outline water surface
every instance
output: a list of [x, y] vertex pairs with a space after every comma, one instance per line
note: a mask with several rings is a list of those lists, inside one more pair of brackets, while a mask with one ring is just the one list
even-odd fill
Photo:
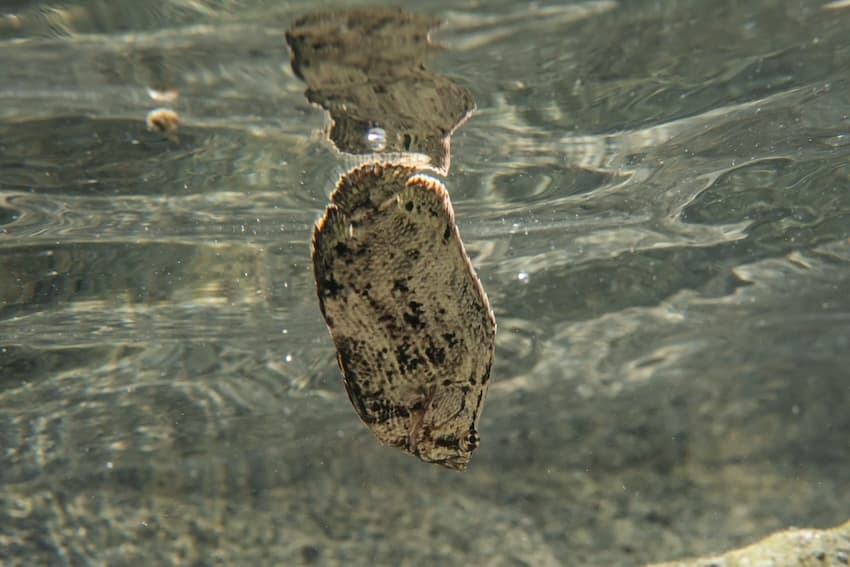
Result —
[[[0, 25], [0, 556], [8, 565], [341, 564], [631, 565], [721, 551], [788, 526], [829, 527], [847, 520], [850, 507], [850, 98], [850, 9], [820, 1], [434, 2], [406, 6], [447, 22], [433, 38], [445, 46], [429, 65], [471, 91], [479, 109], [453, 136], [449, 189], [463, 237], [498, 319], [496, 367], [481, 425], [482, 445], [463, 475], [428, 465], [378, 444], [349, 406], [315, 297], [308, 238], [335, 182], [351, 163], [324, 139], [326, 116], [308, 103], [290, 67], [284, 32], [296, 17], [327, 3], [211, 0], [7, 2]], [[173, 138], [146, 130], [145, 114], [166, 103], [179, 113], [182, 124]], [[151, 98], [167, 88], [180, 93], [170, 104]]]

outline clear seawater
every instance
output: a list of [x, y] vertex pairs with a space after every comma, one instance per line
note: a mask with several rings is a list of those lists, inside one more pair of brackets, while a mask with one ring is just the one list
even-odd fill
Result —
[[[0, 7], [0, 559], [2, 565], [635, 565], [723, 551], [789, 526], [826, 528], [850, 519], [850, 5], [820, 0], [591, 0], [583, 2], [447, 1], [395, 3], [446, 20], [433, 39], [443, 45], [429, 65], [472, 91], [479, 110], [454, 136], [448, 185], [460, 230], [499, 320], [496, 361], [480, 428], [483, 442], [466, 473], [448, 471], [379, 445], [348, 403], [317, 303], [310, 261], [310, 232], [347, 161], [322, 138], [327, 116], [304, 98], [305, 85], [292, 74], [284, 34], [294, 18], [331, 2], [252, 0], [91, 0], [43, 2], [8, 0]], [[173, 85], [181, 127], [172, 139], [146, 130], [145, 116], [158, 105], [148, 88]]]

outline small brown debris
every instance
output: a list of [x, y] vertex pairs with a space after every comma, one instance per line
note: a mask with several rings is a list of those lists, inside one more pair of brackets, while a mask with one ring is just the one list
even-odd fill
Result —
[[149, 130], [158, 132], [165, 135], [170, 138], [175, 135], [179, 125], [179, 115], [174, 111], [167, 108], [157, 108], [148, 113], [146, 119], [146, 123]]

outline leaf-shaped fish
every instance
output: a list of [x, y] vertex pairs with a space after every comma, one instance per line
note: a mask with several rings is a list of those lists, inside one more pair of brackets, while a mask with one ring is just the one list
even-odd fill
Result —
[[313, 235], [313, 264], [321, 310], [335, 344], [345, 387], [358, 414], [379, 440], [427, 461], [463, 471], [480, 440], [477, 427], [489, 381], [495, 342], [495, 318], [479, 280], [464, 249], [446, 188], [439, 181], [399, 165], [366, 164], [342, 176]]

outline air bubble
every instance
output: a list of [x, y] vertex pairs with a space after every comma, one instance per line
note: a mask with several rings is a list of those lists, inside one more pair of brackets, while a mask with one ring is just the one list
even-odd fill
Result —
[[384, 150], [386, 146], [386, 134], [385, 130], [379, 127], [373, 127], [368, 130], [366, 134], [366, 139], [368, 147], [375, 152], [380, 152]]

